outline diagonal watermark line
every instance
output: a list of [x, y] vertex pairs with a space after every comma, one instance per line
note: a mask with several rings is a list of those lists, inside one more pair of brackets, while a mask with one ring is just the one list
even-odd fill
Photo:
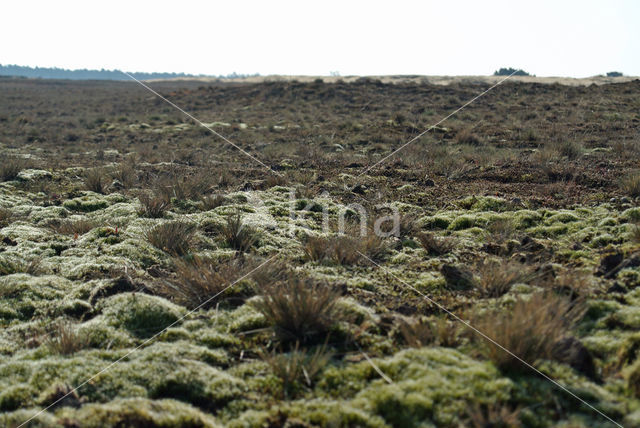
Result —
[[188, 316], [194, 313], [199, 309], [223, 293], [237, 283], [250, 275], [274, 259], [278, 254], [272, 256], [262, 263], [241, 277], [235, 280], [222, 290], [206, 300], [196, 307], [169, 325], [165, 327], [159, 332], [150, 337], [130, 351], [87, 379], [83, 382], [69, 391], [64, 395], [46, 407], [37, 412], [28, 419], [15, 428], [20, 428], [24, 426], [32, 420], [49, 409], [54, 406], [65, 398], [110, 369], [123, 360], [136, 352], [161, 334], [169, 328], [184, 320]]
[[120, 71], [155, 95], [188, 117], [195, 122], [208, 130], [213, 134], [226, 142], [254, 161], [260, 164], [271, 172], [279, 176], [283, 176], [281, 174], [252, 155], [243, 149], [223, 135], [219, 133], [180, 107], [141, 81], [137, 79], [129, 73], [124, 71]]
[[473, 326], [469, 323], [450, 311], [445, 307], [429, 297], [405, 281], [399, 278], [392, 272], [377, 263], [369, 257], [361, 252], [357, 251], [359, 255], [363, 257], [376, 266], [382, 269], [404, 285], [408, 287], [444, 312], [451, 316], [458, 321], [491, 343], [510, 355], [529, 368], [541, 376], [597, 413], [620, 428], [624, 428], [623, 426], [589, 403], [549, 376], [545, 374], [494, 340], [484, 333]]
[[414, 137], [394, 151], [366, 169], [356, 176], [356, 179], [385, 161], [406, 147], [422, 137], [424, 135], [462, 110], [513, 76], [517, 71], [516, 69], [515, 71], [503, 79], [502, 79], [484, 91], [465, 103], [460, 107], [449, 114]]

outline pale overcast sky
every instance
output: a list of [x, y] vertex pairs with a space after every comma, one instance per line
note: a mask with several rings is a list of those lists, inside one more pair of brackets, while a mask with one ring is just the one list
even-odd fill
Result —
[[327, 1], [172, 1], [41, 1], [21, 0], [3, 2], [0, 20], [0, 63], [49, 67], [182, 72], [200, 74], [217, 74], [239, 73], [328, 75], [332, 70], [344, 75], [420, 74], [425, 75], [486, 75], [503, 66], [520, 68], [539, 76], [564, 76], [585, 77], [617, 70], [629, 75], [640, 75], [640, 1], [513, 1]]

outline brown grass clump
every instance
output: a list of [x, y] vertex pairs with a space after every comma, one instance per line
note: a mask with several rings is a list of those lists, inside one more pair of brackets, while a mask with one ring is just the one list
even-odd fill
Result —
[[[170, 297], [177, 303], [191, 309], [201, 307], [206, 309], [214, 305], [222, 299], [237, 298], [245, 299], [249, 294], [246, 289], [237, 284], [233, 287], [228, 286], [243, 275], [245, 267], [241, 261], [237, 259], [224, 262], [218, 262], [209, 258], [195, 256], [188, 259], [177, 259], [174, 263], [176, 274], [176, 279], [164, 281], [162, 285], [162, 292]], [[226, 288], [230, 293], [225, 293]]]
[[149, 242], [157, 248], [170, 254], [180, 256], [186, 254], [189, 250], [193, 241], [195, 232], [195, 227], [188, 223], [180, 221], [172, 221], [159, 224], [151, 228], [146, 231], [146, 237]]
[[490, 427], [501, 428], [518, 428], [522, 426], [520, 419], [520, 413], [521, 409], [513, 407], [507, 404], [494, 403], [492, 404], [477, 404], [470, 406], [466, 411], [468, 417], [469, 427], [478, 428], [486, 428]]
[[202, 197], [201, 200], [203, 204], [203, 208], [207, 211], [212, 210], [218, 207], [223, 205], [227, 202], [226, 198], [222, 195], [218, 194], [208, 195]]
[[142, 216], [152, 218], [159, 218], [163, 217], [165, 212], [170, 206], [169, 198], [168, 200], [165, 195], [160, 195], [145, 193], [141, 193], [138, 197], [141, 207], [137, 213]]
[[371, 233], [362, 238], [346, 235], [341, 235], [325, 237], [319, 237], [307, 236], [304, 243], [304, 250], [306, 259], [313, 261], [328, 261], [340, 265], [354, 265], [360, 263], [370, 263], [369, 259], [376, 261], [381, 260], [389, 250], [385, 240]]
[[10, 209], [6, 208], [0, 208], [0, 228], [4, 227], [10, 224], [11, 220], [13, 217], [13, 213]]
[[499, 297], [507, 293], [515, 283], [526, 281], [530, 275], [527, 268], [521, 264], [495, 260], [485, 260], [476, 267], [477, 274], [475, 282], [478, 289], [483, 296], [492, 298]]
[[309, 280], [296, 277], [292, 277], [268, 288], [260, 300], [251, 303], [263, 315], [272, 327], [277, 338], [281, 341], [287, 343], [298, 341], [302, 343], [310, 343], [326, 336], [330, 330], [340, 318], [337, 308], [339, 294], [329, 287]]
[[317, 347], [315, 351], [311, 352], [305, 349], [300, 349], [298, 341], [296, 343], [294, 349], [285, 354], [278, 354], [275, 350], [271, 352], [263, 352], [260, 354], [262, 358], [269, 366], [275, 376], [279, 378], [282, 384], [283, 399], [287, 399], [296, 395], [303, 384], [309, 388], [313, 387], [314, 381], [326, 366], [331, 359], [332, 355], [325, 346]]
[[[568, 299], [549, 293], [536, 293], [526, 300], [522, 299], [516, 301], [512, 307], [497, 313], [487, 313], [470, 323], [500, 345], [528, 363], [532, 364], [541, 359], [552, 359], [555, 344], [569, 333], [582, 316], [584, 312], [582, 305], [574, 304]], [[496, 345], [487, 341], [485, 345], [488, 358], [501, 370], [509, 372], [527, 371], [529, 369], [517, 359]], [[478, 340], [486, 340], [478, 336]]]
[[446, 237], [438, 237], [432, 233], [422, 232], [417, 237], [421, 245], [425, 251], [429, 254], [435, 256], [440, 256], [448, 253], [452, 251], [456, 246], [457, 242], [454, 238]]
[[399, 330], [404, 340], [408, 346], [418, 348], [430, 345], [449, 347], [455, 347], [458, 343], [459, 326], [456, 321], [450, 321], [445, 318], [436, 318], [432, 320], [423, 319], [413, 320], [401, 319], [399, 323]]
[[198, 200], [204, 195], [211, 191], [215, 184], [215, 176], [207, 170], [203, 169], [197, 171], [193, 174], [189, 175], [185, 172], [181, 172], [174, 171], [169, 175], [159, 180], [157, 184], [158, 192], [165, 197], [166, 201], [174, 198], [178, 200]]
[[73, 323], [66, 321], [59, 321], [54, 325], [53, 330], [48, 336], [45, 341], [46, 346], [50, 349], [51, 352], [62, 355], [71, 355], [87, 347], [89, 342], [87, 336], [79, 332]]
[[82, 235], [88, 232], [93, 229], [96, 225], [93, 221], [84, 219], [79, 219], [74, 221], [72, 220], [65, 220], [58, 222], [54, 222], [48, 226], [57, 233], [65, 235]]
[[112, 173], [113, 178], [121, 183], [121, 184], [124, 189], [128, 189], [132, 187], [136, 184], [138, 178], [137, 173], [134, 167], [131, 163], [120, 163], [115, 169]]
[[457, 143], [462, 144], [466, 144], [472, 146], [478, 146], [482, 144], [480, 138], [469, 129], [463, 129], [457, 133], [455, 138]]
[[245, 252], [248, 251], [257, 244], [261, 236], [258, 230], [243, 223], [241, 214], [239, 212], [234, 215], [227, 217], [226, 222], [221, 229], [221, 233], [225, 243], [231, 248], [241, 252]]
[[11, 156], [3, 160], [0, 164], [0, 181], [10, 181], [16, 179], [18, 175], [27, 165], [25, 160], [21, 158], [13, 156]]
[[85, 171], [84, 181], [86, 189], [92, 191], [96, 193], [103, 194], [105, 193], [108, 185], [106, 175], [102, 168], [96, 168]]
[[620, 181], [620, 188], [622, 192], [629, 196], [634, 197], [640, 197], [640, 172], [636, 171], [628, 175]]
[[581, 156], [583, 150], [582, 146], [578, 143], [574, 141], [570, 140], [563, 140], [555, 145], [558, 152], [569, 160], [574, 160]]

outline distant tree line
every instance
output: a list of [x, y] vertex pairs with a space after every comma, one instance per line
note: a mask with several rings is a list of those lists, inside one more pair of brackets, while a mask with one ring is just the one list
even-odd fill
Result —
[[[59, 68], [53, 68], [33, 67], [13, 65], [0, 65], [0, 76], [9, 76], [33, 78], [58, 79], [85, 80], [130, 80], [130, 77], [118, 70], [93, 70], [83, 69], [71, 70]], [[257, 73], [253, 75], [232, 73], [227, 75], [212, 76], [202, 75], [195, 75], [182, 73], [144, 72], [131, 72], [130, 74], [137, 79], [143, 80], [150, 79], [167, 79], [178, 78], [201, 77], [215, 77], [225, 79], [234, 79], [248, 77], [259, 76]]]
[[514, 74], [512, 75], [519, 76], [530, 76], [530, 74], [521, 69], [515, 69], [510, 67], [508, 68], [501, 68], [498, 70], [494, 72], [494, 76], [508, 76]]

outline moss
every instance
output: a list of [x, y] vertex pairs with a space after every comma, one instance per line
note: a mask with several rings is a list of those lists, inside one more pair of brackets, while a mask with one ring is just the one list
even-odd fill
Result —
[[85, 212], [90, 212], [103, 209], [108, 206], [108, 202], [103, 198], [96, 194], [92, 194], [72, 199], [65, 200], [63, 203], [63, 207], [67, 209], [72, 211]]
[[514, 226], [519, 229], [524, 229], [532, 227], [538, 224], [542, 219], [542, 215], [536, 211], [528, 210], [518, 210], [511, 216]]
[[100, 302], [100, 308], [107, 322], [116, 327], [123, 327], [135, 336], [143, 338], [150, 337], [173, 324], [183, 315], [184, 309], [171, 303], [164, 299], [159, 297], [136, 293], [125, 293], [113, 296]]
[[381, 370], [393, 380], [393, 384], [386, 384], [369, 363], [365, 362], [343, 367], [328, 368], [317, 386], [329, 396], [346, 398], [353, 397], [351, 402], [353, 406], [382, 417], [391, 426], [422, 426], [429, 421], [437, 425], [456, 425], [469, 402], [488, 403], [509, 399], [512, 382], [500, 377], [496, 369], [488, 363], [476, 361], [456, 350], [435, 347], [402, 351], [391, 357], [374, 361]]
[[444, 216], [428, 216], [423, 218], [419, 221], [422, 225], [422, 226], [428, 229], [446, 229], [449, 227], [451, 220]]
[[500, 212], [509, 210], [511, 208], [511, 204], [503, 198], [488, 196], [471, 196], [461, 200], [457, 203], [461, 208], [469, 210], [480, 211], [491, 211]]
[[86, 428], [147, 426], [145, 427], [169, 428], [178, 426], [188, 428], [211, 428], [219, 426], [214, 418], [187, 404], [174, 400], [167, 399], [161, 400], [152, 400], [141, 398], [134, 398], [130, 399], [118, 399], [108, 403], [87, 404], [78, 409], [65, 408], [57, 415], [62, 419], [75, 422]]
[[477, 217], [470, 215], [462, 215], [457, 217], [449, 224], [448, 229], [454, 231], [468, 229], [476, 225]]
[[35, 392], [28, 384], [19, 383], [8, 387], [0, 392], [0, 411], [10, 411], [15, 410], [21, 407], [25, 407], [29, 406], [32, 400], [31, 399]]

